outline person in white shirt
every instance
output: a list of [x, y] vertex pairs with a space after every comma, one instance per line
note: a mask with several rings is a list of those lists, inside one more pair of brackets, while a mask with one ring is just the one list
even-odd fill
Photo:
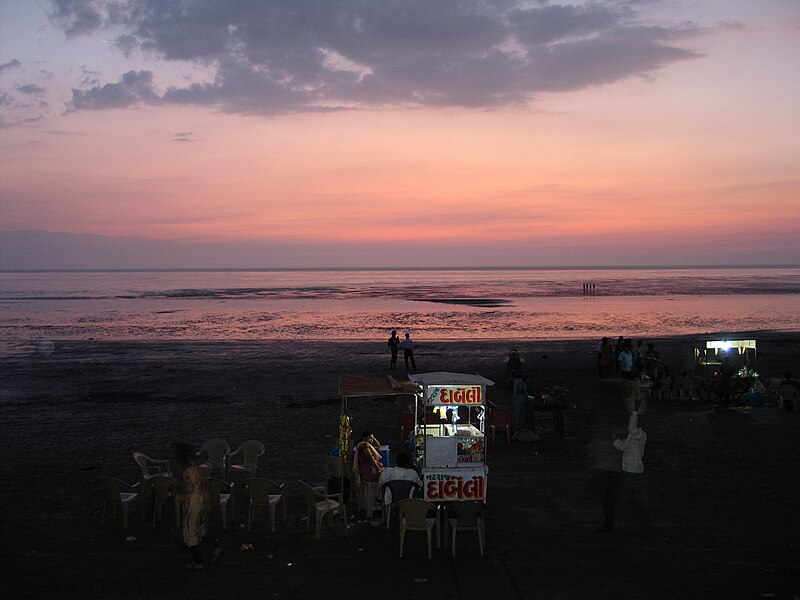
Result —
[[[399, 480], [411, 481], [422, 487], [422, 481], [418, 473], [413, 467], [413, 460], [410, 454], [405, 451], [399, 451], [397, 459], [397, 466], [384, 469], [378, 481], [379, 485], [382, 486], [390, 481]], [[392, 500], [391, 490], [387, 487], [384, 493], [384, 504], [387, 505], [391, 504]]]
[[613, 442], [615, 447], [622, 452], [622, 470], [627, 473], [642, 473], [644, 469], [642, 460], [647, 437], [646, 432], [638, 426], [638, 411], [634, 410], [630, 415], [628, 427], [628, 435], [624, 440], [620, 439], [613, 435]]
[[640, 510], [644, 516], [644, 521], [647, 521], [645, 508], [637, 491], [639, 475], [644, 472], [643, 457], [647, 436], [645, 431], [638, 426], [639, 411], [635, 408], [630, 415], [628, 426], [628, 436], [622, 440], [612, 433], [613, 446], [622, 452], [622, 472], [608, 472], [604, 497], [604, 507], [605, 519], [603, 524], [597, 531], [603, 533], [611, 531], [615, 523], [616, 509], [623, 491], [636, 498]]
[[[409, 333], [405, 333], [405, 339], [400, 342], [400, 346], [404, 352], [404, 359], [406, 370], [410, 373], [416, 372], [416, 366], [414, 356], [414, 345]], [[411, 364], [411, 370], [409, 370], [409, 360]]]

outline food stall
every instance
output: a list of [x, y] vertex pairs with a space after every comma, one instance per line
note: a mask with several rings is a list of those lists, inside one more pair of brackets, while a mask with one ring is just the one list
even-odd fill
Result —
[[756, 340], [752, 339], [731, 340], [725, 339], [711, 339], [701, 338], [694, 341], [694, 373], [695, 387], [701, 399], [707, 401], [738, 401], [757, 386], [756, 357]]
[[[397, 381], [392, 376], [382, 377], [368, 377], [342, 374], [339, 379], [339, 396], [341, 403], [337, 447], [326, 456], [326, 475], [329, 479], [329, 488], [340, 490], [346, 501], [349, 496], [349, 481], [351, 466], [349, 459], [353, 453], [352, 430], [348, 409], [349, 401], [363, 398], [415, 396], [419, 387], [411, 381]], [[380, 446], [379, 451], [386, 466], [390, 466], [389, 446]]]
[[420, 387], [415, 395], [417, 422], [415, 429], [415, 445], [423, 482], [423, 496], [426, 500], [437, 502], [472, 500], [486, 501], [488, 467], [486, 462], [485, 423], [487, 400], [486, 391], [494, 382], [479, 375], [443, 372], [412, 374], [408, 378]]

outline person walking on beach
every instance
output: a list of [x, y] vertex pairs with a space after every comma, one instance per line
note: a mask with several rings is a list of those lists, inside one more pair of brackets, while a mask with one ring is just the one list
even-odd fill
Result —
[[388, 341], [388, 346], [390, 349], [391, 354], [390, 365], [390, 369], [396, 369], [397, 367], [396, 363], [397, 363], [398, 352], [400, 344], [400, 340], [398, 336], [396, 330], [392, 330], [391, 335]]
[[[405, 333], [405, 339], [400, 344], [404, 351], [404, 359], [406, 371], [412, 373], [416, 371], [416, 367], [413, 349], [414, 349], [414, 345], [409, 333]], [[409, 369], [409, 361], [411, 365], [411, 369]]]

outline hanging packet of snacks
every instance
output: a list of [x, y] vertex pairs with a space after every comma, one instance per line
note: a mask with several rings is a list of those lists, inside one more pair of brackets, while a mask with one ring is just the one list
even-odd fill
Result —
[[346, 414], [340, 417], [338, 447], [340, 455], [346, 463], [349, 444], [352, 431], [349, 418]]

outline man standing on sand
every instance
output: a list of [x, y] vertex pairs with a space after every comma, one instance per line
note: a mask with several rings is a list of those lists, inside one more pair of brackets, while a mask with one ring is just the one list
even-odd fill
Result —
[[391, 352], [390, 369], [396, 369], [397, 367], [396, 362], [397, 364], [398, 350], [400, 345], [400, 341], [397, 334], [396, 330], [392, 330], [391, 335], [388, 341], [388, 345]]
[[[620, 498], [623, 494], [635, 497], [643, 515], [646, 511], [640, 493], [637, 489], [639, 483], [638, 479], [643, 472], [643, 455], [647, 438], [646, 432], [638, 426], [639, 411], [635, 408], [631, 414], [629, 420], [627, 437], [623, 440], [612, 433], [613, 444], [616, 449], [622, 451], [622, 472], [609, 472], [604, 497], [604, 523], [597, 531], [601, 533], [610, 532], [614, 527], [616, 509]], [[644, 519], [646, 525], [646, 515]]]
[[[404, 357], [405, 367], [408, 372], [412, 373], [416, 371], [416, 367], [414, 358], [413, 349], [414, 346], [409, 333], [405, 333], [405, 338], [400, 344], [404, 351]], [[409, 360], [411, 364], [411, 370], [409, 370]]]
[[631, 351], [630, 342], [626, 341], [618, 355], [617, 363], [618, 371], [624, 380], [629, 380], [633, 378], [633, 356]]
[[647, 350], [644, 356], [644, 361], [647, 375], [651, 380], [653, 386], [655, 387], [658, 382], [658, 378], [660, 363], [660, 356], [658, 351], [654, 347], [653, 343], [647, 343]]

